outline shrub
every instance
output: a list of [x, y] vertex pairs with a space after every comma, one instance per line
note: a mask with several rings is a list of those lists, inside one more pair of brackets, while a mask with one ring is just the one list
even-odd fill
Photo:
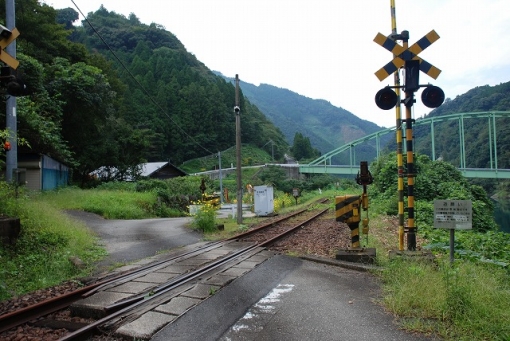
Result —
[[214, 206], [207, 204], [203, 204], [193, 217], [192, 223], [191, 224], [192, 228], [199, 230], [203, 232], [211, 232], [215, 231], [217, 227], [216, 220], [216, 209]]
[[150, 179], [148, 180], [143, 180], [137, 181], [135, 189], [138, 192], [145, 192], [155, 190], [167, 190], [168, 188], [167, 184], [165, 181], [161, 180]]

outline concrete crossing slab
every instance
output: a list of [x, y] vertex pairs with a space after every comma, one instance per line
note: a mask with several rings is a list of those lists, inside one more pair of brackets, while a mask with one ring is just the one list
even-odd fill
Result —
[[222, 272], [222, 275], [238, 277], [243, 275], [251, 270], [251, 269], [244, 268], [232, 267]]
[[97, 292], [97, 293], [82, 300], [76, 302], [71, 305], [70, 309], [74, 317], [75, 316], [89, 317], [96, 318], [100, 318], [105, 316], [104, 307], [105, 307], [132, 296], [132, 295], [124, 293], [106, 292]]
[[181, 296], [200, 299], [204, 299], [210, 296], [216, 292], [220, 287], [219, 286], [204, 284], [200, 283], [196, 285], [191, 289], [181, 294]]
[[178, 274], [168, 273], [164, 273], [154, 272], [146, 275], [135, 279], [132, 281], [139, 282], [154, 283], [159, 284], [164, 283], [177, 276], [178, 276]]
[[154, 283], [139, 282], [131, 281], [109, 289], [105, 292], [114, 292], [130, 294], [139, 294], [152, 288], [156, 286], [156, 284]]
[[198, 267], [210, 262], [209, 260], [192, 257], [175, 263], [177, 264], [175, 265], [182, 266], [189, 266]]
[[130, 339], [135, 340], [139, 339], [148, 340], [155, 333], [170, 322], [175, 319], [175, 316], [157, 312], [150, 311], [144, 314], [139, 318], [134, 321], [129, 323], [122, 326], [117, 330], [117, 334]]
[[175, 297], [169, 302], [165, 304], [158, 306], [155, 311], [178, 316], [179, 315], [185, 312], [190, 308], [202, 301], [199, 299], [188, 297]]
[[237, 268], [241, 268], [252, 269], [256, 266], [260, 264], [262, 262], [251, 261], [251, 258], [250, 260], [246, 260], [239, 263], [234, 266]]
[[205, 284], [216, 285], [222, 287], [226, 285], [235, 279], [237, 278], [235, 276], [231, 276], [218, 274], [218, 275], [213, 276], [208, 279], [204, 282]]
[[157, 270], [157, 272], [164, 273], [178, 274], [182, 274], [188, 272], [192, 267], [184, 265], [179, 265], [173, 264], [164, 268]]

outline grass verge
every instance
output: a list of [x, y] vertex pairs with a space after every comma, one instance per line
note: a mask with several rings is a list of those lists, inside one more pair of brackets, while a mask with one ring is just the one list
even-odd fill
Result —
[[[16, 204], [12, 206], [9, 212], [11, 216], [18, 216], [22, 223], [21, 235], [13, 246], [0, 246], [0, 300], [7, 299], [42, 288], [56, 285], [66, 280], [88, 275], [92, 270], [91, 265], [105, 255], [104, 249], [98, 246], [95, 237], [84, 225], [73, 220], [56, 208], [46, 202], [36, 199], [21, 198], [16, 200]], [[82, 261], [82, 266], [77, 266], [73, 259], [78, 259]]]
[[472, 341], [483, 340], [510, 340], [510, 309], [510, 277], [508, 269], [490, 264], [457, 259], [452, 265], [446, 255], [437, 254], [434, 260], [419, 260], [397, 257], [391, 259], [387, 257], [388, 251], [397, 249], [398, 243], [397, 230], [388, 217], [380, 216], [371, 219], [373, 236], [370, 240], [371, 244], [377, 248], [378, 262], [384, 269], [380, 274], [382, 281], [383, 296], [380, 302], [386, 309], [398, 317], [398, 321], [405, 330], [437, 335], [446, 340], [468, 340]]

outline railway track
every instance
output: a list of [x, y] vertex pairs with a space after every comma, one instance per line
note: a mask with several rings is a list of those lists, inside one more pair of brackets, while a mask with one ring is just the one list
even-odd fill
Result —
[[[237, 277], [228, 274], [241, 275], [273, 255], [264, 248], [287, 236], [327, 212], [329, 208], [325, 209], [304, 209], [262, 224], [256, 228], [223, 241], [215, 242], [185, 253], [173, 256], [165, 260], [144, 266], [134, 271], [110, 278], [73, 292], [12, 313], [0, 316], [0, 333], [7, 330], [62, 309], [70, 309], [72, 315], [78, 314], [95, 320], [87, 325], [65, 335], [60, 341], [83, 339], [99, 332], [109, 334], [116, 329], [125, 332], [121, 337], [130, 336], [130, 324], [151, 314], [158, 316], [171, 306], [173, 301], [189, 301], [195, 303], [178, 313], [172, 312], [164, 324], [170, 323], [189, 310], [202, 300], [207, 298]], [[109, 294], [114, 296], [112, 300], [104, 299], [101, 306], [87, 305], [97, 297], [108, 297]], [[150, 277], [154, 278], [165, 275], [170, 278], [162, 282], [145, 280]], [[129, 285], [143, 287], [137, 292], [128, 290]]]

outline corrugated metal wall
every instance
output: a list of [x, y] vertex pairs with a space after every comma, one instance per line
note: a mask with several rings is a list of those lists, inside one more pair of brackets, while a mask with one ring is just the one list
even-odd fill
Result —
[[50, 190], [58, 188], [67, 186], [69, 178], [69, 168], [55, 160], [54, 160], [47, 156], [43, 155], [42, 158], [42, 179], [41, 190]]

